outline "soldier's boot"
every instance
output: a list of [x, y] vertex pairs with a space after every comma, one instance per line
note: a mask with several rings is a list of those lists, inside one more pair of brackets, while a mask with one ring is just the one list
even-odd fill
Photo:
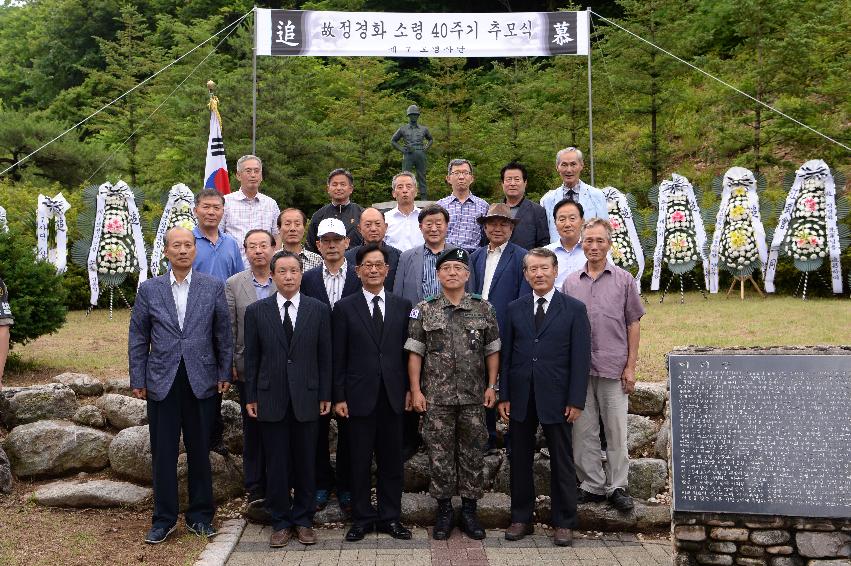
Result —
[[480, 540], [484, 539], [486, 535], [485, 531], [479, 523], [477, 515], [477, 500], [469, 498], [462, 498], [461, 527], [463, 532], [470, 538], [476, 540]]
[[435, 525], [434, 526], [432, 535], [434, 540], [447, 540], [450, 536], [453, 527], [454, 511], [450, 497], [443, 499], [438, 499], [438, 506]]

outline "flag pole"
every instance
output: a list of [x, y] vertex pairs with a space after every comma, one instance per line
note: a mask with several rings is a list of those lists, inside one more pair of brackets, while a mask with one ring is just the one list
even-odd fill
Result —
[[592, 73], [591, 50], [591, 41], [590, 37], [591, 31], [591, 11], [590, 8], [586, 10], [587, 16], [587, 21], [586, 25], [588, 42], [587, 47], [587, 78], [588, 100], [588, 116], [589, 138], [589, 153], [590, 169], [591, 185], [596, 187], [595, 180], [593, 143], [593, 120], [592, 103]]
[[252, 155], [256, 155], [256, 123], [257, 101], [257, 17], [256, 6], [254, 6], [253, 11], [254, 12], [253, 27], [254, 37], [252, 53], [252, 152], [251, 150]]

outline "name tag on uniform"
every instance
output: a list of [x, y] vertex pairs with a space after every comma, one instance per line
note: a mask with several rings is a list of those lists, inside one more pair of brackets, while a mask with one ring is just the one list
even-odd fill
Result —
[[415, 308], [410, 311], [409, 317], [412, 319], [418, 319], [420, 314], [420, 313], [419, 309]]

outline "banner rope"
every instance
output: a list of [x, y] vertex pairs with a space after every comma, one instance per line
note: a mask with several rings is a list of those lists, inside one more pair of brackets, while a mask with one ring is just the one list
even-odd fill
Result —
[[27, 160], [48, 146], [85, 123], [104, 110], [108, 108], [162, 73], [225, 31], [235, 26], [240, 23], [247, 17], [254, 12], [254, 8], [230, 24], [221, 29], [205, 40], [136, 85], [74, 125], [67, 129], [0, 172], [1, 176]]
[[840, 142], [822, 133], [810, 126], [796, 119], [747, 93], [687, 61], [681, 58], [667, 50], [645, 39], [615, 22], [604, 17], [589, 9], [589, 12], [603, 21], [616, 27], [678, 61], [682, 63], [753, 101], [804, 128], [841, 147], [851, 152], [851, 147]]

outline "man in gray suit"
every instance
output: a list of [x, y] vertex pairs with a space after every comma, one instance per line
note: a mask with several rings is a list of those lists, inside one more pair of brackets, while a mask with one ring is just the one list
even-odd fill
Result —
[[[451, 249], [455, 247], [446, 243], [449, 221], [449, 212], [439, 205], [433, 204], [421, 209], [418, 219], [425, 244], [410, 249], [402, 253], [399, 259], [392, 294], [405, 298], [414, 305], [431, 296], [437, 295], [441, 289], [437, 278], [436, 265], [437, 257], [446, 249]], [[412, 411], [405, 413], [403, 436], [403, 459], [408, 460], [415, 454], [422, 441], [419, 432], [420, 413]]]
[[250, 304], [274, 294], [276, 289], [271, 277], [270, 262], [276, 247], [275, 239], [269, 231], [255, 228], [247, 233], [244, 242], [244, 252], [251, 268], [230, 277], [226, 283], [225, 292], [230, 312], [231, 328], [234, 341], [234, 359], [233, 376], [234, 384], [238, 389], [242, 412], [243, 434], [243, 461], [244, 483], [249, 503], [265, 498], [265, 465], [257, 420], [249, 417], [245, 407], [244, 355], [245, 311]]
[[166, 233], [165, 252], [171, 268], [168, 273], [145, 281], [138, 290], [130, 321], [128, 345], [130, 381], [136, 398], [146, 399], [152, 457], [154, 500], [152, 526], [144, 541], [151, 544], [161, 543], [175, 530], [178, 512], [177, 462], [181, 430], [187, 454], [189, 506], [186, 511], [186, 524], [191, 532], [208, 538], [216, 534], [212, 524], [215, 509], [212, 490], [212, 473], [208, 454], [212, 426], [217, 406], [215, 394], [226, 392], [230, 386], [233, 349], [228, 311], [223, 282], [191, 269], [196, 250], [193, 233], [185, 228], [173, 228]]
[[[245, 371], [246, 407], [248, 414], [258, 420], [266, 462], [267, 479], [266, 504], [272, 519], [273, 531], [270, 538], [270, 547], [283, 547], [290, 541], [293, 526], [301, 544], [315, 544], [316, 536], [312, 529], [316, 483], [316, 454], [319, 416], [330, 413], [332, 378], [331, 308], [320, 301], [299, 293], [302, 275], [301, 258], [289, 251], [279, 251], [273, 257], [271, 263], [272, 277], [278, 293], [251, 304], [245, 311]], [[290, 502], [290, 487], [294, 488], [294, 499]]]

